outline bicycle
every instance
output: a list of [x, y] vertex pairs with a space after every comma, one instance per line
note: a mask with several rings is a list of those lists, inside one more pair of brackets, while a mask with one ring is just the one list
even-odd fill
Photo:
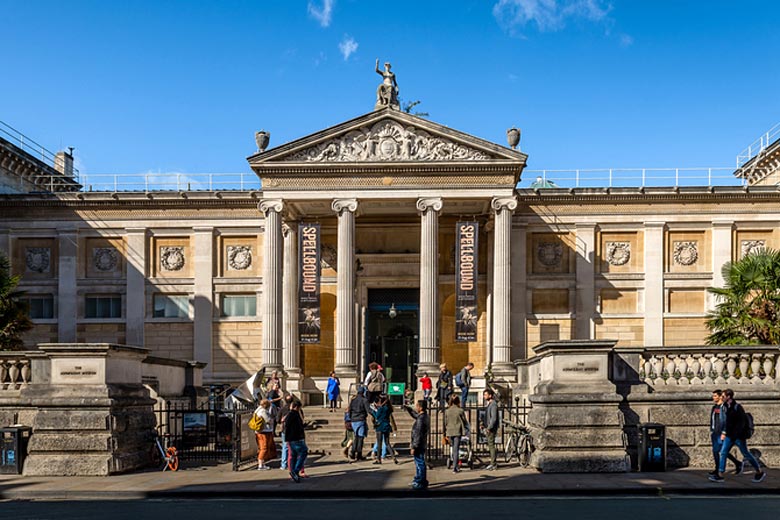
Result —
[[163, 436], [166, 446], [164, 447], [159, 435], [155, 432], [154, 437], [154, 444], [151, 449], [151, 457], [153, 465], [158, 466], [162, 464], [162, 471], [169, 469], [174, 472], [178, 470], [179, 466], [179, 459], [176, 447], [174, 446], [168, 446], [171, 435], [169, 434], [164, 434]]
[[523, 467], [528, 467], [530, 463], [532, 453], [534, 449], [533, 444], [533, 440], [530, 432], [525, 426], [511, 422], [507, 420], [503, 420], [502, 422], [509, 433], [505, 435], [504, 452], [505, 460], [508, 464], [513, 458], [517, 458], [519, 464]]

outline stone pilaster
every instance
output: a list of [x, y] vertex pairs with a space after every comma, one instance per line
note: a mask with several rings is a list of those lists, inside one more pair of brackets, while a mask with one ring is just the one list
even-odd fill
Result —
[[145, 322], [146, 253], [146, 228], [127, 228], [126, 233], [126, 340], [128, 345], [143, 347], [145, 340], [144, 334]]
[[485, 346], [487, 363], [492, 364], [492, 355], [493, 333], [492, 327], [493, 297], [493, 251], [494, 247], [493, 226], [493, 222], [488, 222], [484, 227], [487, 240], [487, 255], [486, 278], [486, 323]]
[[576, 314], [574, 339], [595, 339], [594, 319], [596, 298], [595, 279], [595, 257], [596, 223], [577, 223], [576, 229]]
[[526, 303], [527, 297], [527, 264], [526, 255], [527, 227], [526, 223], [514, 223], [512, 228], [511, 241], [511, 277], [512, 283], [510, 296], [511, 300], [511, 307], [510, 311], [511, 321], [510, 329], [512, 350], [510, 359], [525, 359], [528, 355], [526, 341], [527, 307]]
[[298, 236], [298, 222], [290, 221], [283, 224], [284, 257], [282, 310], [283, 318], [283, 324], [282, 343], [284, 370], [286, 374], [286, 391], [300, 393], [302, 377], [300, 366], [300, 356], [298, 338], [298, 296], [297, 292], [298, 278], [298, 250], [297, 246]]
[[494, 241], [493, 273], [493, 375], [508, 377], [514, 377], [516, 373], [511, 360], [511, 251], [512, 216], [518, 204], [516, 197], [493, 198], [491, 205], [495, 218]]
[[664, 339], [663, 330], [664, 295], [664, 236], [665, 222], [645, 222], [644, 263], [645, 278], [644, 287], [644, 342], [646, 346], [663, 346]]
[[338, 214], [337, 285], [337, 307], [336, 340], [335, 345], [336, 363], [335, 370], [340, 377], [353, 378], [357, 376], [357, 358], [355, 328], [355, 263], [354, 259], [355, 243], [355, 213], [358, 207], [358, 202], [354, 199], [337, 199], [332, 201], [332, 210]]
[[60, 229], [58, 233], [58, 252], [59, 256], [58, 269], [58, 292], [57, 296], [58, 338], [59, 342], [68, 343], [77, 341], [77, 313], [79, 306], [77, 288], [78, 244], [78, 229]]
[[193, 309], [194, 313], [193, 340], [193, 357], [196, 362], [208, 363], [204, 372], [208, 375], [212, 373], [212, 339], [213, 317], [213, 280], [214, 264], [213, 253], [214, 231], [212, 227], [195, 227], [194, 232], [194, 253], [193, 257], [194, 275], [194, 298]]
[[284, 205], [282, 200], [274, 199], [267, 199], [260, 202], [259, 207], [264, 216], [263, 271], [262, 316], [263, 320], [262, 343], [262, 366], [268, 369], [282, 369], [282, 354], [282, 282], [283, 252], [282, 219], [281, 215]]
[[[732, 260], [733, 242], [733, 232], [734, 222], [730, 220], [713, 220], [712, 225], [712, 260], [711, 269], [713, 274], [712, 287], [723, 287], [725, 283], [722, 273], [722, 268], [725, 263]], [[708, 311], [714, 310], [717, 303], [717, 298], [708, 291], [706, 304]]]
[[420, 322], [418, 372], [437, 373], [440, 356], [439, 328], [440, 320], [438, 293], [438, 217], [443, 205], [442, 198], [418, 199], [416, 206], [421, 215], [422, 226], [421, 233], [420, 266]]

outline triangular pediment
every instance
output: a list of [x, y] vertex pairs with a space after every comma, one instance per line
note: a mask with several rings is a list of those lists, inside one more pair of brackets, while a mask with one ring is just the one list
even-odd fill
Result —
[[429, 120], [392, 109], [382, 109], [311, 135], [254, 155], [248, 158], [251, 166], [257, 170], [269, 167], [298, 164], [319, 165], [353, 163], [403, 163], [508, 162], [524, 164], [527, 156], [519, 151], [504, 147], [436, 123]]

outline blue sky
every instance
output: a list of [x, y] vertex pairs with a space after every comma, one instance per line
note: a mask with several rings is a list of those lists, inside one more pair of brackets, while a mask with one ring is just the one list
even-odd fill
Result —
[[516, 126], [523, 130], [521, 149], [530, 155], [528, 168], [672, 167], [732, 166], [736, 154], [780, 119], [779, 73], [774, 61], [780, 52], [776, 22], [780, 17], [780, 3], [772, 1], [487, 0], [441, 1], [296, 0], [123, 2], [0, 0], [4, 23], [0, 35], [4, 73], [0, 85], [0, 119], [52, 149], [74, 145], [82, 173], [193, 172], [248, 172], [245, 158], [255, 151], [254, 131], [270, 130], [272, 147], [372, 111], [379, 77], [374, 71], [374, 59], [392, 62], [404, 100], [420, 100], [432, 120], [504, 145], [506, 128]]

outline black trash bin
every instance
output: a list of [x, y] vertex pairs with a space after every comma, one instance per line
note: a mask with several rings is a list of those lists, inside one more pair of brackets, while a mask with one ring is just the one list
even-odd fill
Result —
[[27, 452], [27, 446], [32, 431], [31, 427], [17, 426], [12, 427], [0, 428], [0, 474], [21, 474], [25, 457]]
[[665, 426], [657, 423], [641, 423], [639, 427], [638, 452], [638, 468], [640, 472], [662, 472], [666, 470], [666, 460], [667, 446], [665, 432]]

